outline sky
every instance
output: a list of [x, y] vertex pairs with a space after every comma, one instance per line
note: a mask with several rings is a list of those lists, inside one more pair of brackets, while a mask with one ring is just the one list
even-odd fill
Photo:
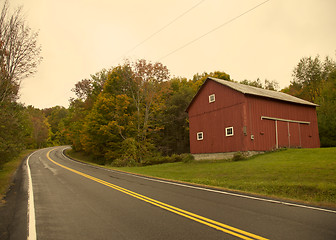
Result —
[[95, 73], [124, 63], [125, 59], [133, 60], [144, 59], [153, 62], [159, 61], [169, 69], [172, 77], [184, 77], [191, 79], [194, 74], [203, 72], [224, 71], [235, 81], [265, 79], [277, 81], [282, 89], [290, 84], [293, 70], [301, 58], [319, 55], [323, 59], [327, 56], [336, 59], [336, 18], [334, 14], [336, 7], [336, 0], [270, 0], [242, 16], [242, 14], [266, 1], [263, 0], [150, 0], [25, 0], [9, 0], [12, 9], [22, 5], [27, 24], [34, 30], [39, 32], [38, 41], [41, 46], [43, 60], [39, 66], [36, 74], [21, 81], [20, 102], [40, 108], [52, 107], [57, 105], [68, 107], [70, 98], [75, 96], [71, 90], [77, 82]]

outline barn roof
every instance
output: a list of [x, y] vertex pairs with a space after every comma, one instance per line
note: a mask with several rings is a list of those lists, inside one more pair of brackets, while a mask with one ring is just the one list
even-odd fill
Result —
[[[288, 94], [276, 91], [259, 88], [242, 84], [230, 81], [214, 78], [209, 76], [201, 87], [202, 88], [208, 80], [211, 80], [228, 87], [241, 93], [246, 94], [269, 98], [278, 100], [283, 101], [312, 106], [318, 106], [318, 105], [302, 99], [292, 96]], [[187, 109], [188, 110], [191, 105], [198, 94], [199, 93], [197, 93], [191, 102]]]

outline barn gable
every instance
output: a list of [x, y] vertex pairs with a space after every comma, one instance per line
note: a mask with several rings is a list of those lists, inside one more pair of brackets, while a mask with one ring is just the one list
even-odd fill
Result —
[[317, 126], [316, 107], [317, 105], [295, 97], [283, 93], [257, 88], [219, 79], [212, 78], [208, 78], [201, 87], [189, 105], [187, 111], [189, 115], [190, 137], [190, 145], [191, 153], [195, 154], [200, 153], [214, 153], [244, 151], [266, 151], [282, 147], [319, 147], [319, 142]]

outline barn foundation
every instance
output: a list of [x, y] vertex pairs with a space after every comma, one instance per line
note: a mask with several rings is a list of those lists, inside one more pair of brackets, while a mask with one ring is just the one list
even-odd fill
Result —
[[240, 153], [245, 157], [251, 157], [251, 156], [265, 153], [262, 151], [247, 151], [245, 152], [235, 152], [217, 153], [209, 153], [195, 154], [191, 154], [193, 155], [195, 160], [197, 161], [204, 160], [221, 160], [232, 159], [236, 153]]

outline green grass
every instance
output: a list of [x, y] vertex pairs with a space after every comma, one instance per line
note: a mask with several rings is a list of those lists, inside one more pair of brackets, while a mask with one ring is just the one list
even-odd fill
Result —
[[8, 162], [3, 165], [2, 169], [0, 169], [0, 200], [1, 202], [8, 189], [12, 181], [12, 178], [15, 172], [24, 158], [31, 153], [35, 151], [30, 149], [28, 150], [26, 150], [20, 153], [20, 155]]
[[336, 148], [322, 148], [318, 149], [292, 149], [255, 156], [246, 160], [233, 162], [227, 161], [218, 161], [206, 162], [206, 161], [186, 163], [179, 162], [141, 167], [133, 167], [113, 168], [120, 170], [155, 177], [218, 187], [226, 189], [234, 190], [285, 199], [290, 199], [322, 206], [336, 207]]

